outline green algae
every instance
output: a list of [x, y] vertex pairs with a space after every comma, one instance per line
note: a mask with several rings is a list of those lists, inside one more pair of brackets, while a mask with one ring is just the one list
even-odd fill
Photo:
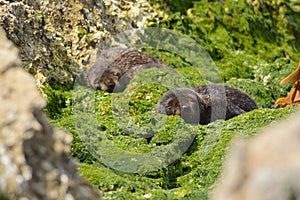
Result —
[[70, 115], [72, 110], [71, 106], [73, 91], [72, 93], [73, 83], [69, 83], [64, 85], [56, 84], [51, 85], [47, 84], [43, 89], [44, 94], [47, 96], [47, 105], [45, 109], [45, 111], [50, 118], [53, 119], [57, 119], [69, 116]]
[[[294, 1], [266, 1], [262, 2], [246, 1], [238, 1], [228, 0], [220, 2], [218, 1], [195, 1], [193, 6], [184, 13], [175, 13], [169, 12], [169, 18], [162, 20], [159, 27], [166, 27], [181, 32], [194, 38], [210, 55], [218, 68], [218, 71], [224, 83], [228, 82], [241, 89], [237, 83], [242, 82], [254, 82], [249, 87], [257, 85], [261, 89], [265, 88], [263, 92], [258, 93], [253, 89], [242, 88], [249, 91], [252, 96], [257, 99], [260, 107], [271, 107], [277, 98], [287, 94], [292, 85], [288, 85], [283, 87], [279, 86], [279, 81], [296, 68], [299, 55], [299, 27], [296, 25], [299, 14], [298, 4]], [[188, 77], [193, 80], [198, 77]]]
[[[185, 124], [180, 117], [159, 115], [149, 108], [155, 107], [155, 103], [164, 92], [165, 87], [160, 89], [156, 84], [140, 84], [128, 99], [117, 99], [130, 92], [117, 94], [91, 90], [79, 85], [73, 92], [73, 110], [71, 115], [52, 121], [56, 124], [73, 134], [73, 142], [71, 146], [72, 155], [79, 160], [79, 170], [95, 187], [100, 189], [107, 199], [141, 199], [145, 198], [154, 199], [185, 199], [196, 198], [207, 199], [210, 191], [220, 173], [225, 154], [231, 142], [234, 137], [251, 137], [264, 127], [276, 122], [295, 110], [294, 108], [288, 109], [258, 109], [226, 121], [219, 120], [204, 126], [200, 125], [196, 126]], [[167, 73], [150, 70], [137, 76], [127, 89], [135, 88], [136, 82], [140, 83], [139, 79], [154, 75], [167, 76]], [[130, 110], [125, 118], [123, 113], [118, 117], [114, 103], [115, 97], [121, 104], [119, 109], [130, 106]], [[126, 124], [131, 117], [134, 122], [132, 127], [120, 125], [122, 118]], [[175, 144], [171, 151], [165, 151], [165, 147], [171, 144]]]
[[[150, 199], [185, 199], [196, 198], [207, 199], [210, 191], [220, 172], [225, 154], [233, 137], [249, 137], [255, 135], [262, 128], [276, 122], [295, 110], [293, 109], [260, 109], [247, 113], [226, 121], [219, 120], [205, 126], [193, 126], [184, 123], [180, 117], [172, 116], [155, 115], [151, 109], [139, 109], [139, 106], [133, 106], [129, 116], [135, 119], [135, 129], [128, 127], [120, 126], [116, 121], [112, 108], [112, 101], [114, 94], [109, 94], [102, 91], [94, 91], [82, 88], [88, 95], [81, 91], [78, 98], [77, 105], [73, 104], [77, 113], [53, 121], [53, 123], [73, 134], [73, 142], [71, 146], [71, 154], [79, 160], [79, 170], [95, 187], [100, 189], [107, 199], [142, 199], [146, 197]], [[122, 165], [126, 161], [131, 160], [136, 155], [147, 155], [156, 150], [163, 155], [163, 147], [173, 142], [177, 144], [176, 148], [159, 158], [167, 159], [163, 168], [157, 167], [162, 163], [157, 163], [153, 157], [142, 157], [142, 170], [137, 168], [134, 162], [126, 162], [126, 168], [122, 167], [118, 170], [115, 164]], [[155, 92], [142, 87], [132, 95], [133, 105], [153, 106], [158, 98], [154, 98], [152, 104], [144, 97]], [[179, 144], [191, 139], [187, 136], [194, 138], [188, 148], [178, 152]], [[101, 160], [97, 155], [111, 156], [109, 162]], [[105, 141], [102, 134], [94, 134], [105, 130]], [[152, 124], [153, 120], [161, 124], [157, 127]], [[93, 148], [98, 145], [103, 147], [95, 151]], [[122, 163], [110, 163], [120, 159]], [[169, 161], [167, 156], [177, 159]], [[158, 96], [163, 94], [157, 90]], [[125, 172], [134, 170], [136, 173]], [[128, 157], [124, 156], [124, 152], [128, 154]], [[92, 105], [92, 110], [88, 107]], [[90, 138], [87, 143], [86, 138]], [[107, 145], [109, 141], [111, 145]]]
[[[224, 157], [224, 155], [233, 137], [247, 137], [255, 135], [261, 128], [276, 122], [288, 114], [294, 111], [294, 109], [259, 109], [232, 119], [227, 121], [217, 121], [208, 125], [195, 127], [193, 131], [195, 138], [188, 151], [175, 161], [164, 168], [154, 171], [141, 174], [139, 173], [129, 173], [118, 171], [103, 165], [96, 159], [91, 159], [94, 155], [88, 155], [90, 151], [84, 151], [90, 159], [82, 160], [79, 164], [80, 173], [87, 177], [92, 184], [103, 191], [105, 197], [109, 199], [122, 198], [127, 198], [142, 199], [145, 195], [152, 197], [149, 199], [183, 199], [194, 196], [200, 196], [206, 199], [209, 191], [219, 175]], [[144, 149], [153, 149], [153, 144], [165, 145], [166, 141], [170, 141], [169, 135], [165, 134], [155, 135], [149, 143], [146, 139], [139, 138], [139, 143], [135, 137], [127, 138], [115, 136], [109, 138], [117, 145], [123, 145], [128, 151], [135, 148], [145, 152]], [[77, 146], [82, 146], [81, 141], [75, 138], [72, 148], [73, 155], [79, 158], [83, 151]], [[173, 126], [177, 124], [185, 125], [180, 118], [175, 119], [171, 115], [172, 120], [166, 122], [166, 126]], [[148, 164], [151, 169], [154, 162], [145, 160], [145, 168]], [[76, 133], [77, 129], [73, 127], [66, 128], [72, 133]], [[110, 155], [114, 158], [118, 152], [111, 150]], [[61, 119], [60, 126], [68, 126], [68, 123], [64, 123]], [[180, 136], [185, 133], [181, 129]], [[191, 134], [190, 130], [186, 130], [187, 134]], [[65, 121], [70, 121], [70, 119], [65, 119]]]

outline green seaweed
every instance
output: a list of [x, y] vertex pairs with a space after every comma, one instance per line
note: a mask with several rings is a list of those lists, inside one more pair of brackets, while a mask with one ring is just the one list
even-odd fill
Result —
[[[142, 174], [121, 172], [104, 166], [95, 160], [92, 165], [85, 164], [86, 162], [79, 163], [81, 173], [96, 187], [100, 189], [104, 192], [104, 196], [108, 199], [121, 198], [127, 198], [142, 199], [144, 195], [152, 197], [149, 199], [183, 199], [194, 196], [208, 197], [208, 192], [216, 180], [220, 172], [225, 153], [233, 137], [249, 137], [255, 135], [261, 128], [276, 122], [289, 113], [293, 112], [295, 109], [259, 109], [234, 118], [226, 121], [217, 121], [205, 126], [200, 125], [194, 129], [195, 139], [189, 150], [173, 163], [159, 170]], [[124, 145], [129, 152], [131, 148], [142, 149], [148, 148], [153, 150], [153, 144], [165, 145], [165, 141], [170, 141], [168, 134], [160, 134], [154, 136], [149, 143], [145, 140], [137, 144], [135, 136], [128, 140], [123, 137], [115, 137], [109, 138], [117, 145]], [[175, 124], [173, 120], [166, 122], [166, 126], [173, 126], [182, 120], [178, 119]], [[116, 151], [111, 151], [110, 155], [115, 158]], [[151, 169], [152, 162], [148, 162], [145, 166], [149, 165]], [[181, 129], [180, 135], [185, 134]], [[186, 130], [189, 135], [191, 130]]]
[[[127, 88], [135, 92], [117, 93], [113, 94], [100, 91], [95, 91], [80, 85], [73, 90], [73, 109], [72, 114], [52, 122], [73, 134], [73, 142], [71, 146], [71, 154], [79, 160], [79, 170], [95, 187], [100, 189], [107, 199], [125, 198], [138, 199], [148, 198], [153, 199], [179, 199], [200, 198], [207, 199], [210, 191], [220, 173], [225, 154], [233, 137], [250, 137], [256, 134], [262, 128], [276, 122], [288, 114], [294, 112], [295, 108], [281, 109], [258, 109], [226, 121], [220, 120], [204, 126], [200, 125], [196, 126], [185, 124], [180, 117], [159, 115], [153, 110], [159, 98], [164, 92], [164, 88], [152, 83], [143, 85], [139, 83], [147, 77], [168, 76], [167, 72], [151, 70], [139, 74]], [[131, 109], [123, 114], [119, 109], [123, 109], [127, 106]], [[127, 94], [130, 97], [124, 98]], [[119, 107], [114, 104], [119, 104]]]
[[45, 85], [44, 90], [43, 88], [44, 93], [47, 97], [47, 105], [45, 109], [45, 111], [47, 114], [51, 119], [55, 119], [62, 118], [71, 114], [72, 109], [71, 105], [73, 92], [72, 93], [73, 86], [72, 82], [67, 84], [61, 85], [62, 84], [58, 84], [48, 85], [50, 84]]

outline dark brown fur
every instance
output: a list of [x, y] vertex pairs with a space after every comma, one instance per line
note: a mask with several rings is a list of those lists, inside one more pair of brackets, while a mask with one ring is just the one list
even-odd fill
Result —
[[[190, 88], [183, 88], [172, 90], [166, 93], [160, 100], [157, 105], [157, 112], [160, 113], [170, 115], [179, 115], [188, 123], [195, 123], [196, 118], [198, 120], [197, 123], [203, 124], [207, 124], [218, 119], [224, 119], [226, 120], [249, 111], [253, 110], [257, 108], [255, 101], [250, 96], [243, 92], [234, 88], [227, 86], [215, 84], [210, 85], [204, 85], [196, 87]], [[194, 102], [195, 98], [191, 98], [191, 96], [195, 96], [195, 92], [197, 95], [198, 107], [199, 109], [195, 109]], [[182, 112], [184, 107], [184, 110], [195, 110], [188, 112]], [[193, 120], [186, 120], [188, 119], [195, 119]]]
[[164, 64], [164, 63], [153, 57], [142, 53], [136, 50], [132, 50], [121, 48], [116, 48], [116, 47], [106, 51], [103, 55], [100, 55], [96, 63], [92, 66], [88, 72], [87, 77], [87, 83], [89, 87], [100, 90], [104, 90], [108, 92], [120, 92], [124, 91], [127, 85], [133, 77], [135, 73], [139, 72], [146, 69], [154, 67], [157, 68], [165, 68], [173, 72], [177, 72], [174, 69]]
[[197, 124], [204, 118], [206, 114], [206, 110], [208, 109], [209, 103], [198, 94], [194, 90], [186, 88], [179, 88], [170, 91], [165, 94], [160, 100], [157, 105], [157, 109], [158, 113], [170, 115], [179, 115], [183, 118], [186, 123]]

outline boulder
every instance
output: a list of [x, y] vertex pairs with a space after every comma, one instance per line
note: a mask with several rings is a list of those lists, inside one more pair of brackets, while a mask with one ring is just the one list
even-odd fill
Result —
[[262, 131], [262, 132], [250, 139], [240, 139], [234, 142], [224, 166], [224, 170], [212, 194], [214, 200], [281, 200], [300, 199], [300, 112], [298, 112], [287, 119]]
[[0, 58], [1, 62], [0, 67], [0, 172], [0, 198], [3, 199], [56, 199], [101, 199], [99, 191], [93, 188], [82, 176], [78, 174], [76, 165], [69, 155], [71, 138], [69, 134], [51, 126], [42, 110], [46, 103], [39, 92], [36, 87], [34, 78], [30, 74], [20, 67], [21, 62], [18, 56], [18, 49], [7, 39], [4, 31], [0, 28]]
[[132, 2], [124, 0], [119, 1], [111, 0], [60, 0], [56, 1], [46, 0], [20, 0], [16, 1], [0, 1], [0, 24], [8, 34], [8, 38], [16, 45], [20, 52], [23, 68], [40, 79], [42, 84], [47, 83], [57, 83], [61, 84], [73, 81], [74, 75], [78, 74], [93, 64], [97, 55], [97, 51], [101, 45], [114, 35], [129, 29], [145, 26], [149, 18], [161, 17], [162, 13], [158, 13], [146, 0], [140, 0]]

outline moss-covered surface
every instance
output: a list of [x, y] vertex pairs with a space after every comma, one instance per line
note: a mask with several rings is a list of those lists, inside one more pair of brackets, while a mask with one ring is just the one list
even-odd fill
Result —
[[[176, 69], [187, 81], [181, 79], [164, 71], [149, 70], [134, 79], [124, 93], [114, 94], [91, 90], [79, 85], [73, 88], [69, 86], [45, 86], [45, 93], [48, 97], [48, 105], [46, 109], [54, 124], [65, 129], [73, 134], [72, 155], [78, 159], [81, 174], [88, 178], [93, 185], [101, 190], [107, 199], [208, 199], [209, 192], [212, 188], [220, 172], [225, 153], [233, 137], [250, 137], [254, 135], [262, 128], [278, 121], [296, 109], [275, 109], [271, 107], [277, 98], [282, 97], [289, 91], [291, 85], [279, 86], [279, 81], [296, 68], [299, 57], [298, 19], [300, 13], [300, 8], [295, 1], [238, 1], [231, 0], [221, 1], [196, 1], [191, 5], [177, 9], [173, 5], [181, 5], [179, 0], [164, 12], [169, 12], [169, 17], [160, 22], [160, 27], [167, 28], [183, 33], [191, 37], [209, 53], [218, 68], [218, 72], [224, 84], [239, 88], [254, 97], [260, 109], [239, 116], [227, 121], [217, 121], [205, 126], [194, 126], [186, 124], [178, 117], [172, 116], [167, 117], [155, 113], [155, 106], [160, 97], [168, 90], [172, 88], [207, 83], [205, 78], [212, 76], [208, 70], [205, 75], [197, 73], [191, 63], [170, 51], [160, 51], [156, 49], [142, 49], [147, 53], [154, 55]], [[166, 7], [170, 1], [159, 1]], [[143, 84], [144, 79], [153, 80]]]
[[79, 169], [81, 174], [88, 178], [93, 185], [101, 190], [107, 199], [196, 199], [208, 199], [208, 195], [220, 172], [225, 153], [233, 137], [246, 137], [254, 135], [262, 128], [284, 118], [287, 114], [292, 113], [295, 109], [282, 109], [262, 108], [239, 116], [227, 121], [220, 120], [204, 126], [195, 126], [184, 123], [180, 117], [159, 115], [154, 112], [155, 104], [167, 89], [151, 82], [147, 84], [141, 84], [140, 80], [148, 76], [158, 79], [166, 76], [169, 81], [174, 83], [169, 73], [163, 71], [149, 70], [138, 75], [123, 93], [112, 94], [101, 91], [94, 91], [79, 85], [74, 88], [72, 102], [72, 112], [68, 106], [60, 111], [64, 117], [54, 120], [55, 124], [73, 134], [72, 154], [79, 162]]
[[[91, 183], [102, 191], [107, 199], [141, 199], [148, 197], [151, 199], [188, 199], [192, 198], [207, 199], [209, 192], [216, 180], [220, 172], [225, 153], [233, 137], [245, 137], [255, 135], [261, 128], [269, 125], [281, 119], [286, 115], [294, 111], [294, 109], [259, 109], [243, 115], [242, 115], [227, 121], [217, 121], [205, 126], [193, 126], [186, 124], [178, 117], [169, 116], [164, 125], [164, 129], [161, 129], [150, 139], [145, 138], [130, 134], [124, 129], [119, 127], [117, 122], [109, 115], [98, 112], [99, 119], [96, 121], [94, 117], [95, 113], [81, 113], [56, 121], [56, 124], [72, 133], [74, 137], [74, 141], [72, 145], [72, 154], [80, 161], [79, 166], [80, 173], [88, 178]], [[149, 156], [150, 153], [157, 154], [165, 154], [164, 147], [170, 144], [176, 144], [173, 150], [164, 155], [158, 155], [159, 159], [172, 159], [172, 157], [178, 158], [169, 163], [166, 161], [165, 167], [161, 169], [156, 165], [156, 157]], [[138, 159], [141, 154], [143, 162], [138, 164], [142, 169], [137, 168], [134, 158]], [[180, 144], [184, 144], [189, 147], [187, 151], [176, 151], [181, 148]], [[101, 105], [109, 104], [110, 95], [106, 95], [106, 100], [103, 99]], [[123, 162], [121, 163], [113, 163], [105, 156], [111, 156], [114, 162]], [[122, 166], [118, 168], [122, 163], [127, 166]], [[144, 135], [148, 131], [144, 129]], [[190, 145], [188, 141], [193, 141]], [[101, 114], [106, 117], [100, 117]], [[105, 164], [98, 161], [104, 161]], [[137, 120], [143, 122], [143, 120]]]
[[[262, 98], [257, 98], [261, 107], [271, 107], [273, 101], [288, 92], [291, 86], [279, 87], [278, 81], [294, 70], [299, 59], [299, 26], [297, 25], [300, 18], [300, 9], [299, 4], [295, 1], [276, 1], [272, 0], [264, 1], [243, 1], [226, 0], [224, 1], [194, 1], [194, 5], [186, 7], [186, 12], [174, 12], [169, 11], [169, 17], [160, 22], [159, 27], [170, 28], [190, 36], [198, 42], [209, 54], [213, 59], [217, 66], [223, 81], [236, 87], [242, 86], [250, 80], [253, 82], [246, 90], [253, 96], [259, 96], [256, 91], [252, 86], [265, 87], [264, 94], [260, 94]], [[165, 6], [172, 3], [168, 1], [151, 1], [158, 2]], [[179, 5], [182, 0], [177, 0], [173, 5]], [[289, 54], [289, 60], [285, 57]]]

